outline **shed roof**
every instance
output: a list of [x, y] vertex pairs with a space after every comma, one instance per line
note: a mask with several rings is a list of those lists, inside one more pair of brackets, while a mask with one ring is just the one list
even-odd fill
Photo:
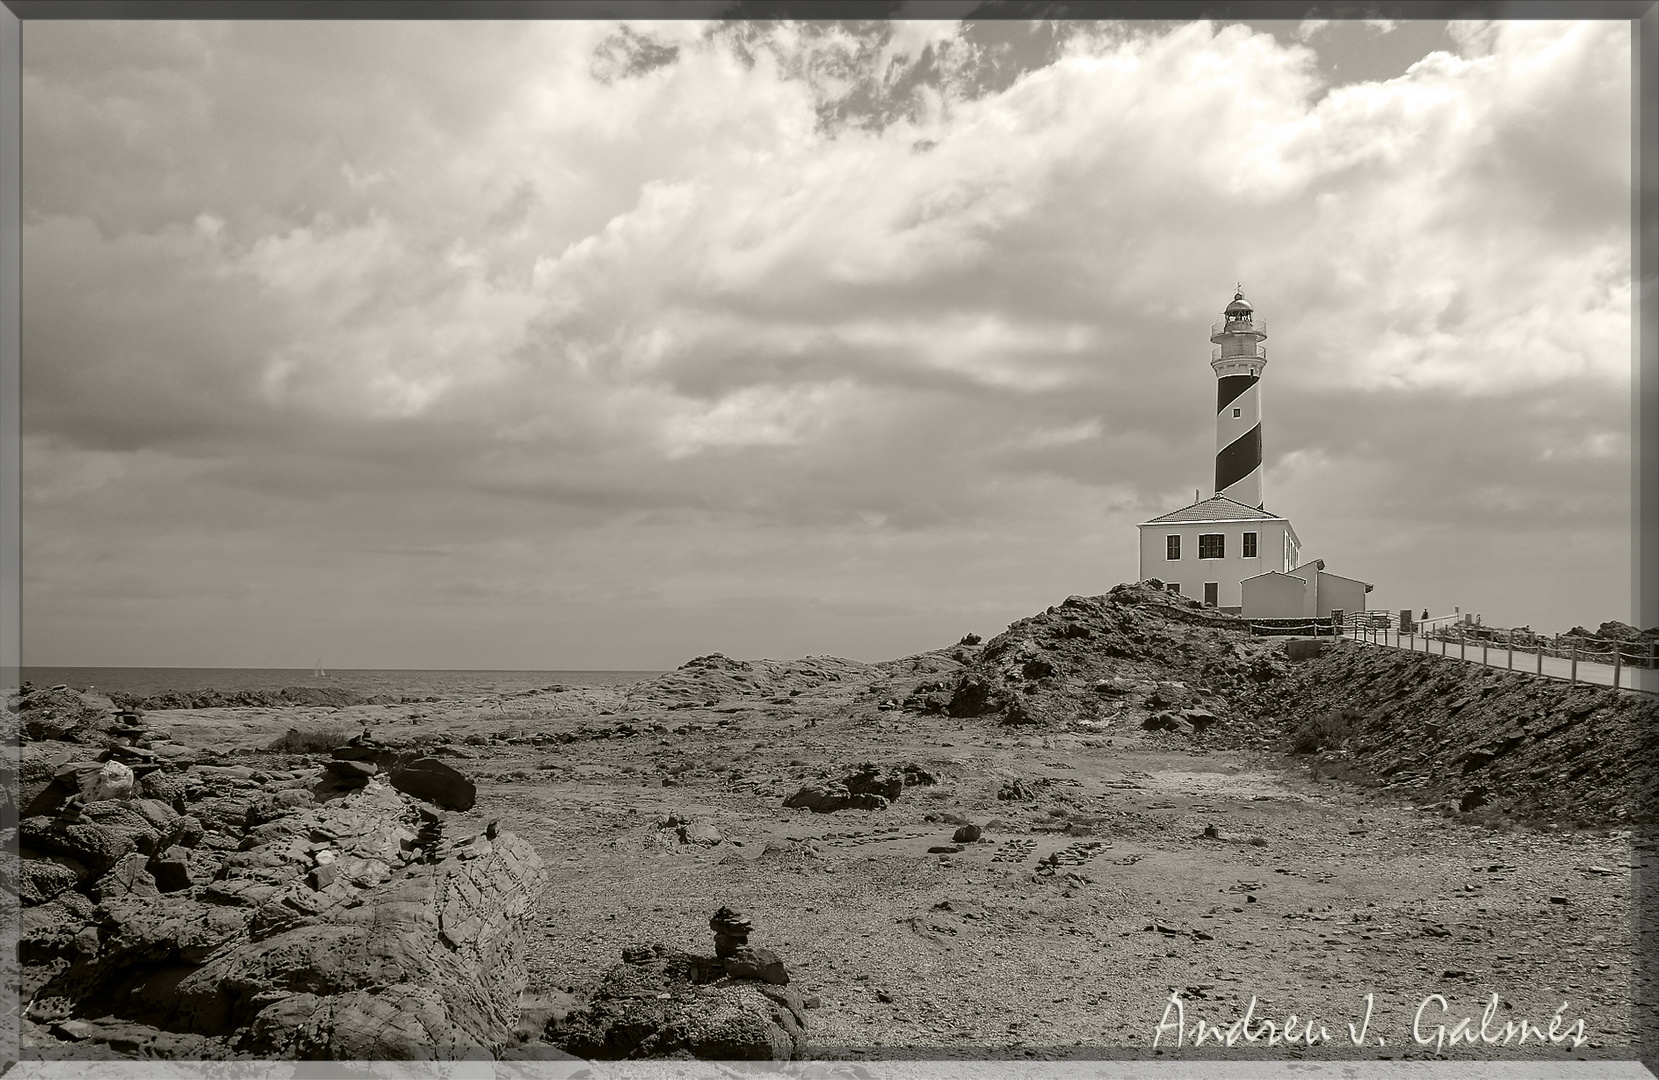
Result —
[[1374, 589], [1374, 585], [1360, 580], [1324, 571], [1322, 566], [1318, 573], [1322, 577], [1336, 578], [1340, 580], [1362, 585], [1365, 587], [1365, 591], [1369, 592]]

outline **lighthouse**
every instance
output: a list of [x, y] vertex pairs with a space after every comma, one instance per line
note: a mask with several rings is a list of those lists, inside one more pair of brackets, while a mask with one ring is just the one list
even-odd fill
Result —
[[1215, 494], [1256, 509], [1263, 509], [1261, 404], [1260, 399], [1260, 378], [1267, 361], [1263, 342], [1267, 335], [1264, 321], [1256, 317], [1251, 304], [1243, 297], [1241, 285], [1217, 322], [1211, 327], [1211, 364], [1218, 381], [1216, 427]]
[[1303, 561], [1300, 540], [1289, 519], [1264, 510], [1260, 380], [1266, 364], [1266, 326], [1243, 296], [1241, 285], [1211, 330], [1211, 365], [1218, 380], [1214, 495], [1140, 523], [1140, 580], [1160, 582], [1163, 588], [1245, 618], [1302, 625], [1305, 620], [1364, 611], [1372, 584], [1329, 572], [1323, 559]]

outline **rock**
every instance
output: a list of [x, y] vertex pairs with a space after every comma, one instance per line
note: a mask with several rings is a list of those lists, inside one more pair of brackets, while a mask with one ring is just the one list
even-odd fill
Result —
[[448, 809], [463, 811], [471, 809], [476, 802], [476, 789], [474, 784], [454, 768], [435, 758], [423, 757], [390, 771], [387, 777], [393, 787], [410, 795], [433, 802]]
[[21, 862], [18, 895], [23, 905], [28, 906], [45, 904], [66, 891], [75, 889], [92, 877], [84, 865], [67, 858], [33, 858], [26, 856]]
[[1329, 642], [1321, 639], [1301, 639], [1293, 638], [1285, 642], [1284, 653], [1287, 659], [1294, 662], [1299, 662], [1314, 659], [1322, 655], [1329, 646]]
[[709, 925], [714, 934], [716, 957], [722, 959], [736, 954], [737, 950], [745, 947], [751, 930], [751, 920], [746, 916], [722, 905], [710, 919]]
[[1020, 662], [1020, 673], [1025, 679], [1034, 680], [1045, 678], [1054, 675], [1055, 667], [1051, 660], [1041, 657], [1033, 657]]
[[1148, 705], [1155, 709], [1181, 708], [1192, 703], [1194, 695], [1182, 682], [1162, 681], [1155, 684], [1154, 689], [1148, 700]]
[[1170, 731], [1180, 733], [1190, 733], [1193, 729], [1192, 725], [1179, 714], [1169, 711], [1161, 711], [1149, 715], [1142, 723], [1143, 729], [1155, 731]]
[[1223, 842], [1245, 844], [1250, 846], [1263, 847], [1267, 846], [1267, 840], [1263, 837], [1251, 834], [1236, 833], [1222, 830], [1211, 824], [1204, 829], [1201, 838], [1218, 840]]
[[937, 784], [937, 778], [934, 774], [915, 763], [908, 763], [902, 767], [902, 781], [904, 786], [925, 786]]
[[1217, 722], [1218, 718], [1215, 714], [1207, 710], [1199, 708], [1189, 708], [1181, 711], [1179, 716], [1196, 732], [1202, 732]]
[[135, 778], [132, 770], [128, 765], [112, 760], [101, 764], [95, 772], [81, 770], [77, 775], [80, 790], [87, 802], [129, 798], [133, 793]]
[[651, 962], [615, 964], [586, 995], [585, 1005], [547, 1023], [545, 1041], [580, 1058], [604, 1060], [688, 1057], [706, 1060], [792, 1060], [804, 1057], [807, 1047], [803, 1027], [790, 1007], [771, 996], [776, 986], [740, 979], [708, 984], [707, 977], [724, 975], [722, 967], [710, 973], [695, 956], [658, 945]]
[[[503, 831], [446, 848], [435, 830], [431, 843], [445, 855], [395, 872], [420, 820], [415, 801], [389, 787], [374, 785], [342, 801], [296, 807], [244, 801], [242, 816], [212, 815], [229, 829], [208, 838], [233, 848], [224, 856], [160, 842], [169, 834], [201, 832], [200, 821], [156, 800], [88, 802], [81, 823], [30, 818], [23, 879], [42, 900], [56, 889], [96, 877], [97, 917], [86, 898], [68, 888], [47, 903], [26, 907], [20, 950], [26, 964], [58, 963], [32, 977], [33, 1015], [70, 1015], [139, 1017], [157, 1049], [213, 1036], [234, 1053], [283, 1057], [357, 1059], [465, 1056], [475, 1048], [504, 1045], [509, 1038], [525, 973], [522, 923], [540, 883], [540, 861], [526, 843]], [[309, 864], [321, 838], [324, 873], [319, 881]]]
[[677, 830], [678, 839], [683, 843], [693, 844], [705, 846], [712, 846], [720, 844], [724, 838], [717, 828], [708, 822], [696, 822], [680, 825]]
[[1002, 801], [1034, 801], [1037, 796], [1035, 791], [1023, 781], [1018, 778], [1005, 782], [999, 789], [996, 797]]
[[971, 672], [964, 675], [958, 680], [946, 709], [948, 715], [955, 718], [971, 718], [1001, 711], [1005, 704], [1005, 698], [981, 675]]
[[793, 795], [786, 798], [783, 804], [785, 808], [806, 808], [815, 813], [827, 813], [846, 808], [851, 804], [851, 796], [844, 786], [837, 784], [808, 783], [804, 785]]
[[[404, 874], [357, 894], [358, 905], [334, 904], [293, 928], [220, 954], [178, 984], [179, 1012], [200, 1019], [228, 1007], [232, 1026], [249, 1030], [244, 1044], [257, 1053], [356, 1059], [387, 1059], [424, 1055], [421, 1046], [459, 1049], [505, 1043], [525, 979], [520, 923], [528, 911], [540, 873], [540, 860], [526, 842], [504, 833], [484, 856], [411, 866]], [[218, 986], [255, 985], [263, 991], [249, 1000], [224, 1002]], [[330, 992], [305, 1000], [325, 986]]]
[[[92, 820], [64, 821], [36, 817], [25, 819], [20, 823], [19, 837], [22, 844], [50, 855], [65, 856], [86, 866], [92, 875], [102, 877], [125, 855], [139, 849], [140, 840], [146, 842], [149, 850], [153, 850], [157, 836], [140, 819], [137, 828], [128, 823], [109, 823]], [[107, 802], [88, 806], [105, 806]]]
[[372, 761], [338, 758], [328, 762], [327, 771], [346, 778], [359, 778], [366, 779], [379, 773], [378, 766]]
[[928, 853], [935, 854], [953, 854], [960, 853], [965, 850], [963, 845], [959, 844], [951, 845], [939, 845], [931, 846], [927, 849]]
[[151, 859], [147, 868], [152, 877], [157, 888], [162, 893], [173, 893], [190, 888], [192, 884], [189, 868], [189, 854], [186, 848], [175, 845], [168, 848]]
[[744, 945], [738, 947], [729, 955], [722, 957], [722, 966], [726, 974], [733, 978], [757, 979], [776, 985], [785, 985], [789, 981], [787, 973], [781, 960], [773, 950]]
[[82, 792], [96, 780], [96, 776], [103, 768], [103, 762], [82, 759], [69, 761], [56, 767], [52, 774], [54, 780]]
[[145, 867], [147, 860], [145, 856], [135, 851], [123, 857], [105, 874], [94, 883], [92, 890], [94, 897], [102, 903], [106, 903], [112, 899], [126, 896], [143, 897], [159, 896], [157, 882]]
[[897, 799], [902, 792], [905, 782], [904, 773], [896, 769], [884, 769], [872, 762], [866, 762], [842, 779], [842, 784], [851, 795], [872, 794], [879, 795], [889, 802]]
[[953, 834], [952, 840], [958, 844], [965, 844], [974, 842], [980, 839], [983, 833], [979, 826], [971, 823], [958, 828]]

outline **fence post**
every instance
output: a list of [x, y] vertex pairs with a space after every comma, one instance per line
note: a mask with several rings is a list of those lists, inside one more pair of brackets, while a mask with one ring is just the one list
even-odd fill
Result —
[[1536, 663], [1537, 674], [1542, 675], [1542, 660], [1544, 657], [1544, 647], [1541, 640], [1535, 641]]
[[1488, 666], [1488, 640], [1483, 637], [1481, 645], [1481, 662], [1483, 666]]
[[1613, 688], [1618, 689], [1620, 685], [1620, 675], [1622, 656], [1622, 642], [1614, 642], [1613, 647]]
[[1576, 643], [1571, 647], [1571, 668], [1570, 681], [1575, 684], [1577, 680], [1577, 669], [1578, 665], [1579, 649]]
[[1466, 638], [1460, 630], [1460, 659], [1467, 661], [1467, 643]]
[[1513, 637], [1509, 637], [1507, 644], [1507, 657], [1506, 668], [1513, 671]]

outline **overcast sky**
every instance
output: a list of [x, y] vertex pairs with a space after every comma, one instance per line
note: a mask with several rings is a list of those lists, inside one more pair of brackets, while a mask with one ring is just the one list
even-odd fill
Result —
[[1631, 40], [1628, 23], [741, 24], [28, 22], [24, 24], [24, 663], [38, 665], [663, 669], [705, 652], [777, 658], [826, 653], [874, 661], [934, 647], [1138, 576], [1136, 523], [1211, 493], [1215, 397], [1207, 331], [1239, 281], [1270, 327], [1264, 392], [1265, 500], [1335, 572], [1374, 582], [1373, 607], [1481, 611], [1487, 623], [1553, 630], [1630, 616]]

